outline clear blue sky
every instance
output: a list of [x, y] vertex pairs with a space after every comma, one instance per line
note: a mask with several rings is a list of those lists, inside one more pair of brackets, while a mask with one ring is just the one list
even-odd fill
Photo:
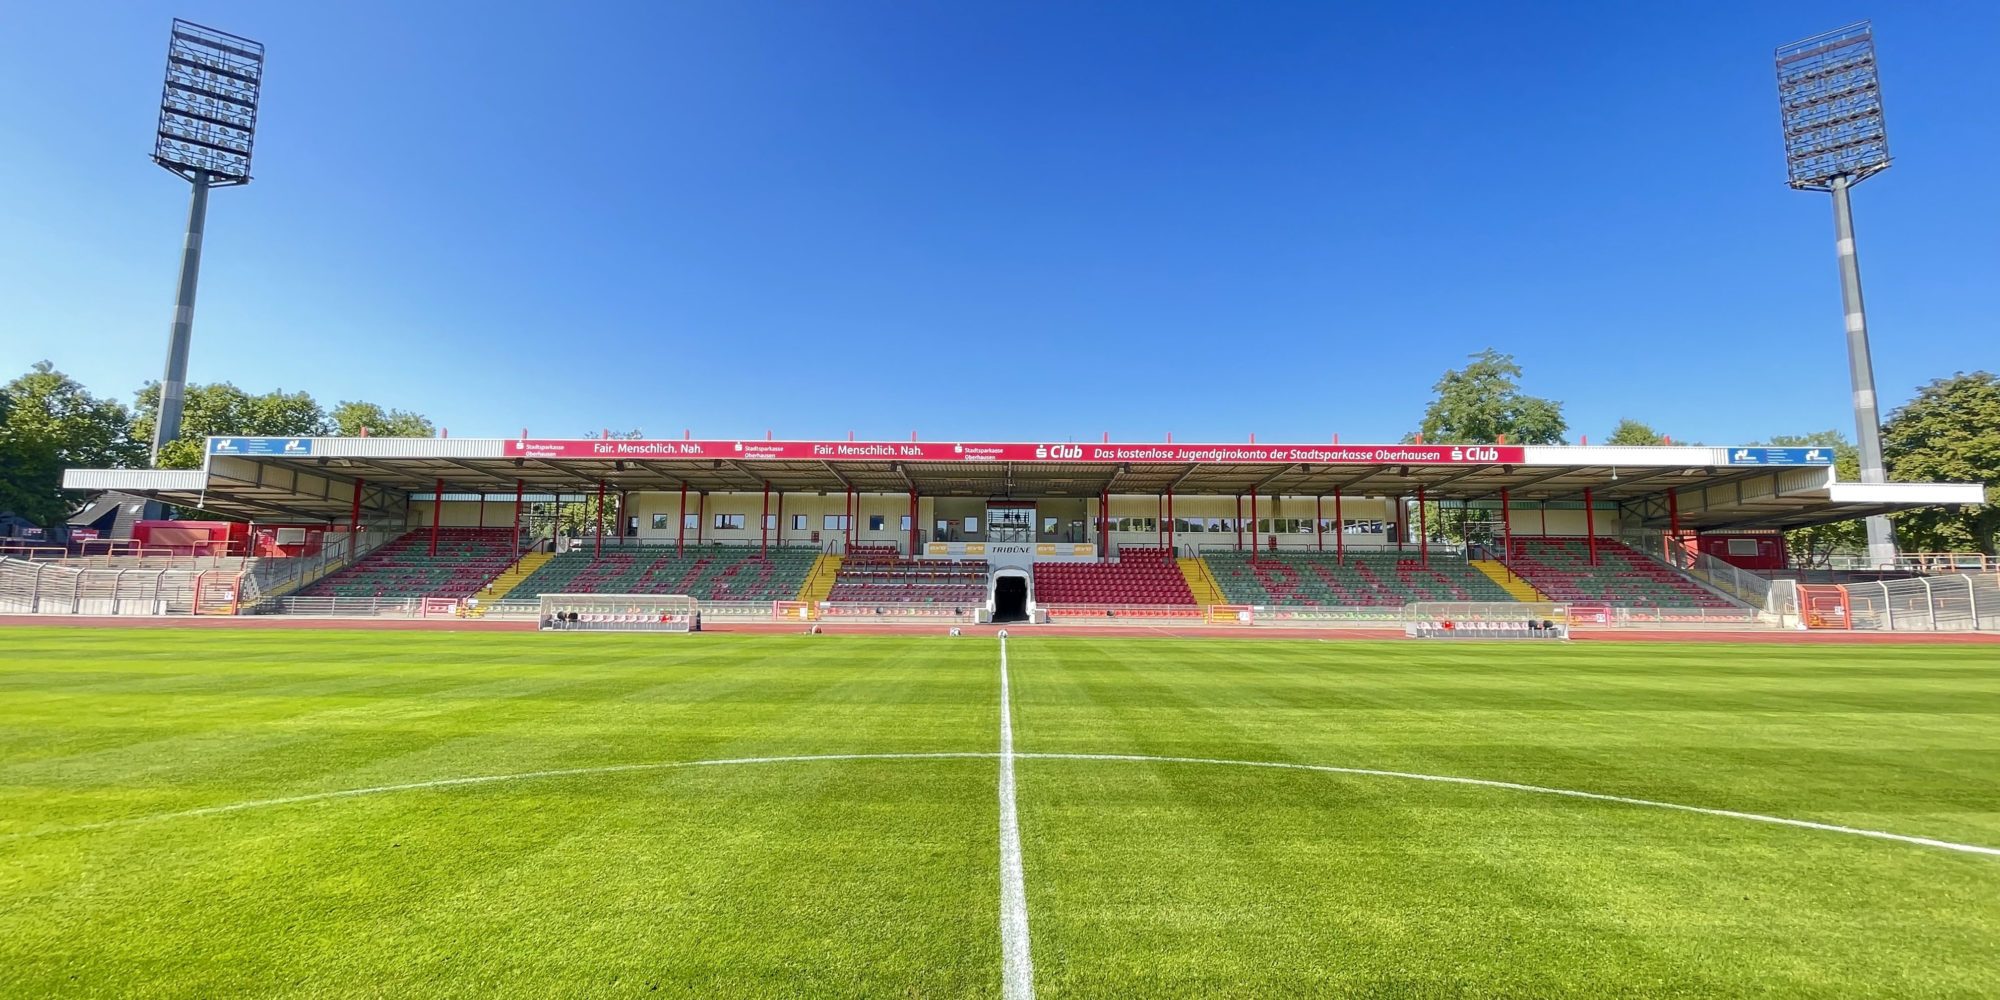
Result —
[[1486, 345], [1519, 355], [1530, 391], [1564, 400], [1574, 432], [1601, 438], [1622, 415], [1718, 444], [1832, 427], [1852, 433], [1828, 198], [1784, 187], [1770, 57], [1775, 44], [1874, 15], [1896, 166], [1856, 190], [1857, 219], [1881, 393], [1893, 405], [1929, 378], [2000, 364], [2000, 137], [1992, 123], [2000, 4], [1565, 4], [1507, 13], [1512, 4], [627, 3], [576, 17], [548, 4], [182, 3], [10, 6], [0, 59], [0, 360], [10, 372], [46, 357], [98, 390], [125, 396], [162, 368], [187, 187], [148, 161], [168, 22], [175, 14], [264, 41], [270, 57], [253, 184], [213, 197], [190, 377], [420, 409], [458, 435], [576, 436], [600, 427], [697, 436], [1047, 438], [1324, 440], [1392, 440], [1413, 427], [1439, 372]]

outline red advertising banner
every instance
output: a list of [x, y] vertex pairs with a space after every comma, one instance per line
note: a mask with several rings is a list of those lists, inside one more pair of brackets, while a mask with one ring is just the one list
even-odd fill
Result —
[[749, 440], [572, 440], [520, 439], [506, 441], [506, 456], [549, 459], [656, 460], [842, 461], [1088, 463], [1377, 465], [1382, 464], [1445, 465], [1518, 464], [1524, 461], [1525, 449], [1518, 446], [1468, 445], [1194, 444], [780, 441]]

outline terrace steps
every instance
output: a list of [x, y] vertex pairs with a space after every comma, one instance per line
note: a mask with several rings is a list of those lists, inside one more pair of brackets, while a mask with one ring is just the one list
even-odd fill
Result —
[[501, 599], [555, 556], [551, 552], [534, 552], [523, 555], [514, 565], [491, 581], [480, 595], [482, 603]]
[[799, 591], [796, 599], [814, 608], [828, 599], [842, 563], [842, 556], [831, 553], [823, 553], [816, 559]]
[[1538, 602], [1547, 601], [1547, 597], [1522, 578], [1510, 572], [1505, 564], [1497, 560], [1470, 560], [1471, 566], [1492, 580], [1516, 600], [1526, 602]]
[[1220, 588], [1203, 560], [1199, 558], [1180, 558], [1175, 561], [1187, 582], [1197, 606], [1210, 607], [1226, 603]]

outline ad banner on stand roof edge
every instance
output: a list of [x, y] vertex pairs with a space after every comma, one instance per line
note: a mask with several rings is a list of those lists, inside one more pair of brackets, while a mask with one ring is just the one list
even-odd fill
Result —
[[506, 441], [506, 456], [542, 459], [630, 460], [869, 461], [948, 463], [979, 462], [1376, 465], [1380, 464], [1449, 465], [1520, 464], [1526, 453], [1520, 446], [1486, 445], [1191, 444], [795, 441], [741, 440], [584, 440], [512, 439]]

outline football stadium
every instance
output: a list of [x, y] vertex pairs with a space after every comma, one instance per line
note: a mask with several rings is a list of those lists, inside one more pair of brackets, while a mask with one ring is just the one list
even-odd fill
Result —
[[[758, 398], [684, 420], [743, 436], [593, 434], [205, 434], [188, 468], [159, 460], [180, 430], [207, 190], [247, 182], [264, 48], [228, 32], [175, 20], [155, 161], [194, 186], [194, 203], [149, 463], [61, 468], [67, 522], [0, 537], [0, 995], [25, 997], [412, 996], [937, 997], [1973, 997], [2000, 989], [2000, 562], [1976, 545], [1928, 552], [1898, 542], [1889, 519], [1990, 504], [1974, 474], [1886, 475], [1846, 189], [1887, 165], [1867, 24], [1805, 39], [1776, 52], [1792, 186], [1835, 195], [1858, 441], [1852, 470], [1832, 445], [1481, 439], [1348, 442], [1314, 428], [1240, 440], [1008, 439], [1003, 405], [985, 439], [805, 437], [762, 432]], [[861, 393], [895, 400], [896, 381], [845, 371], [825, 396], [826, 427]], [[1806, 559], [1803, 532], [1854, 526], [1847, 559]], [[534, 394], [568, 372], [525, 374], [496, 392]], [[671, 376], [755, 380], [739, 370]]]

